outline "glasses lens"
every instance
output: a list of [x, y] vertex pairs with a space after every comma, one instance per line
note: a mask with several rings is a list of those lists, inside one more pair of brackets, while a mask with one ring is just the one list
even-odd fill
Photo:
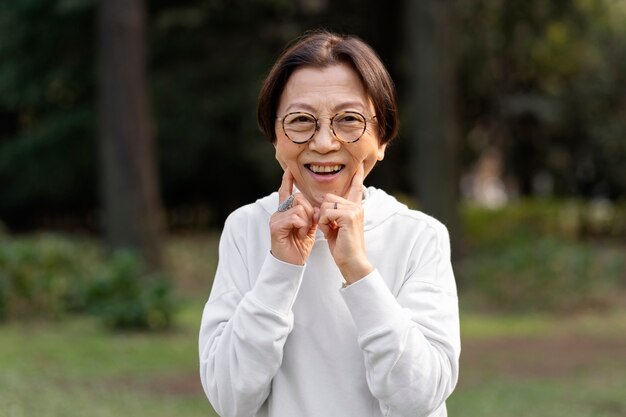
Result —
[[286, 115], [283, 121], [283, 125], [284, 131], [290, 140], [297, 143], [302, 143], [307, 141], [314, 135], [316, 128], [316, 120], [312, 115], [305, 113], [291, 113]]
[[353, 142], [358, 140], [363, 134], [366, 128], [366, 121], [364, 116], [355, 112], [344, 112], [338, 114], [333, 118], [332, 123], [333, 128], [336, 135], [339, 139], [345, 142]]

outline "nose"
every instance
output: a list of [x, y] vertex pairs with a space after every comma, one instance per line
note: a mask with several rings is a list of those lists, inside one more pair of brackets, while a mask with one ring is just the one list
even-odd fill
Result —
[[315, 151], [319, 153], [326, 153], [340, 149], [341, 145], [340, 141], [333, 133], [330, 125], [330, 121], [325, 120], [319, 122], [319, 127], [315, 133], [313, 137], [309, 142], [310, 149]]

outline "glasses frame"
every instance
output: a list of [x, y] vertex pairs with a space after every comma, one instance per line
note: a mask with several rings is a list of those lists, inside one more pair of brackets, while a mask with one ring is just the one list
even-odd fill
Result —
[[[290, 112], [281, 117], [277, 117], [277, 120], [281, 120], [281, 126], [286, 137], [295, 144], [305, 144], [312, 140], [313, 138], [320, 129], [320, 119], [325, 119], [321, 117], [319, 119], [314, 115], [310, 113], [301, 111]], [[343, 111], [335, 114], [331, 117], [324, 117], [330, 121], [330, 129], [336, 139], [343, 143], [356, 143], [365, 133], [367, 129], [367, 122], [377, 117], [375, 116], [367, 117], [360, 113], [355, 111]], [[354, 114], [363, 118], [364, 122], [363, 130], [359, 136], [354, 141], [346, 141], [336, 134], [333, 124], [334, 121], [337, 116], [345, 115], [346, 114]], [[285, 127], [285, 122], [286, 118], [292, 115], [296, 115], [298, 114], [305, 115], [311, 117], [315, 122], [315, 128], [310, 137], [302, 142], [294, 141], [287, 133]]]

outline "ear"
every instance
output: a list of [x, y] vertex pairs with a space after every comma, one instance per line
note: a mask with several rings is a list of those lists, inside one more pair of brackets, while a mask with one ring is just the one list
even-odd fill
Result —
[[386, 147], [387, 147], [387, 145], [386, 143], [379, 146], [377, 154], [377, 159], [378, 161], [382, 161], [384, 159]]

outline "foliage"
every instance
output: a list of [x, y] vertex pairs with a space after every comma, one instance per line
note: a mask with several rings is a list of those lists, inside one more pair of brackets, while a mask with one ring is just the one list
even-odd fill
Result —
[[626, 235], [626, 207], [622, 204], [612, 204], [605, 200], [593, 201], [571, 200], [525, 199], [496, 210], [483, 208], [467, 204], [461, 209], [467, 254], [454, 266], [461, 282], [464, 296], [488, 307], [509, 311], [568, 311], [581, 307], [598, 307], [612, 302], [612, 293], [626, 285], [626, 262], [623, 258], [623, 242]]
[[54, 214], [84, 214], [96, 205], [97, 184], [96, 171], [94, 95], [93, 13], [95, 2], [91, 0], [52, 1], [42, 0], [21, 0], [0, 3], [0, 182], [3, 186], [0, 202], [0, 216], [12, 227], [25, 226], [24, 222], [32, 222], [43, 216]]
[[[626, 11], [622, 2], [607, 0], [547, 1], [455, 0], [461, 123], [463, 160], [459, 172], [468, 169], [479, 154], [490, 145], [503, 149], [508, 174], [514, 178], [522, 195], [536, 192], [534, 181], [540, 175], [552, 177], [556, 195], [618, 198], [626, 192], [625, 104], [623, 92], [626, 88]], [[169, 210], [196, 208], [203, 212], [201, 226], [220, 226], [226, 215], [236, 207], [275, 189], [280, 179], [272, 148], [260, 135], [255, 126], [255, 100], [261, 80], [284, 44], [305, 30], [321, 27], [362, 36], [380, 53], [398, 86], [403, 120], [409, 118], [407, 81], [415, 69], [407, 59], [403, 9], [408, 1], [382, 3], [369, 0], [287, 2], [283, 0], [225, 1], [186, 0], [177, 2], [149, 1], [148, 43], [151, 102], [155, 117], [163, 198]], [[97, 2], [90, 0], [15, 0], [0, 2], [0, 185], [0, 217], [11, 230], [49, 224], [51, 217], [74, 216], [83, 227], [98, 228], [93, 218], [98, 204], [97, 112], [95, 26]], [[404, 130], [387, 154], [386, 161], [371, 174], [370, 183], [407, 194], [415, 193], [408, 182], [413, 169], [406, 156], [412, 139]]]
[[581, 239], [600, 238], [619, 241], [626, 239], [626, 201], [613, 203], [607, 200], [543, 199], [522, 199], [499, 209], [489, 209], [468, 203], [462, 206], [461, 213], [469, 250], [480, 250], [513, 245], [517, 243], [552, 235], [564, 239]]
[[90, 272], [102, 262], [99, 255], [93, 248], [79, 242], [50, 235], [46, 235], [38, 238], [11, 239], [7, 237], [3, 238], [0, 247], [0, 305], [2, 309], [2, 318], [58, 318], [66, 312], [67, 307], [73, 303]]
[[165, 277], [142, 274], [138, 257], [131, 252], [120, 251], [115, 253], [105, 269], [100, 272], [94, 282], [89, 285], [86, 292], [86, 303], [85, 308], [103, 319], [107, 326], [118, 329], [164, 329], [171, 325], [173, 312], [175, 308], [171, 295], [171, 283]]
[[464, 280], [466, 295], [477, 298], [486, 307], [509, 311], [544, 311], [557, 312], [570, 311], [581, 308], [603, 307], [611, 302], [611, 295], [617, 290], [624, 287], [626, 272], [626, 262], [623, 258], [622, 249], [598, 246], [549, 237], [521, 240], [513, 244], [472, 254], [462, 261], [457, 267]]
[[622, 3], [609, 0], [593, 1], [554, 1], [534, 0], [523, 2], [480, 0], [476, 1], [458, 1], [461, 64], [460, 83], [465, 110], [464, 131], [469, 132], [466, 150], [469, 159], [489, 146], [495, 146], [505, 151], [508, 170], [518, 183], [522, 194], [527, 195], [537, 191], [533, 182], [540, 175], [548, 175], [553, 179], [555, 192], [560, 195], [571, 195], [617, 197], [626, 191], [626, 166], [618, 161], [626, 159], [626, 143], [623, 138], [626, 127], [626, 102], [622, 93], [626, 88], [626, 33], [624, 24], [626, 9]]
[[162, 329], [171, 325], [175, 307], [169, 282], [166, 278], [143, 273], [137, 257], [127, 252], [115, 253], [108, 259], [93, 242], [48, 235], [38, 237], [22, 238], [1, 237], [0, 254], [0, 319], [59, 319], [71, 313], [86, 313], [98, 315], [108, 326], [116, 329], [131, 328]]

